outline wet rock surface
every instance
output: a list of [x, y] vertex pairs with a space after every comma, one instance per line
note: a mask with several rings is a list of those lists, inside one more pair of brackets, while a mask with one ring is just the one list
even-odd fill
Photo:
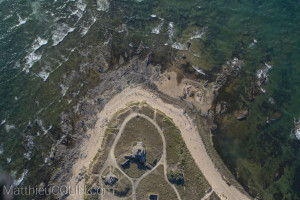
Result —
[[[60, 166], [54, 172], [47, 186], [56, 185], [61, 186], [65, 185], [72, 175], [72, 171], [73, 163], [80, 157], [85, 156], [80, 153], [81, 145], [90, 137], [84, 133], [89, 129], [94, 128], [96, 121], [97, 121], [96, 114], [102, 110], [106, 104], [113, 96], [129, 86], [133, 86], [136, 84], [142, 84], [149, 87], [155, 87], [153, 81], [158, 80], [160, 74], [161, 66], [158, 65], [154, 66], [150, 64], [151, 56], [150, 52], [143, 60], [138, 55], [132, 57], [128, 65], [118, 68], [118, 70], [107, 70], [106, 60], [110, 58], [108, 57], [104, 58], [105, 52], [104, 50], [104, 55], [99, 55], [98, 59], [96, 63], [102, 63], [104, 67], [93, 66], [106, 74], [103, 76], [100, 84], [99, 84], [93, 89], [88, 92], [86, 97], [82, 99], [74, 109], [75, 113], [79, 114], [80, 118], [75, 125], [72, 125], [72, 119], [70, 115], [66, 114], [62, 115], [62, 120], [61, 124], [62, 132], [62, 137], [53, 147], [50, 153], [50, 157], [53, 163]], [[138, 49], [137, 54], [141, 54], [144, 48], [141, 44]], [[84, 178], [84, 174], [78, 175], [77, 181], [82, 181]], [[124, 64], [121, 55], [120, 57], [120, 63]], [[127, 53], [123, 57], [128, 57]]]
[[220, 88], [226, 83], [226, 82], [229, 78], [230, 77], [237, 77], [239, 74], [241, 70], [243, 65], [243, 61], [239, 60], [238, 58], [234, 58], [233, 60], [227, 62], [226, 65], [224, 65], [221, 73], [219, 74], [218, 75], [216, 80], [217, 86], [215, 87]]

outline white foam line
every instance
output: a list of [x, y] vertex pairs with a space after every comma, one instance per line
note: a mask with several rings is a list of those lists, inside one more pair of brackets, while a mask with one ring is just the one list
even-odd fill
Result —
[[182, 44], [178, 42], [176, 42], [172, 44], [172, 48], [180, 50], [187, 50], [187, 48]]
[[28, 172], [28, 171], [29, 170], [25, 169], [20, 178], [14, 181], [14, 185], [16, 186], [20, 185], [22, 181], [23, 181], [26, 176]]
[[298, 140], [300, 140], [300, 118], [299, 120], [295, 120], [294, 124], [295, 122], [295, 135]]
[[163, 25], [163, 22], [161, 22], [158, 26], [152, 29], [152, 33], [155, 34], [159, 34]]
[[64, 24], [60, 24], [55, 31], [53, 31], [52, 39], [53, 41], [53, 45], [51, 46], [55, 46], [57, 45], [64, 40], [64, 39], [69, 33], [74, 31], [76, 29], [72, 27], [70, 27], [66, 24], [62, 23]]
[[197, 67], [192, 66], [197, 72], [203, 75], [208, 75], [205, 73], [204, 72], [202, 69], [195, 68]]
[[6, 132], [9, 133], [10, 131], [11, 130], [16, 128], [15, 125], [11, 124], [12, 125], [6, 124], [5, 127]]
[[199, 31], [197, 32], [189, 38], [191, 39], [189, 40], [197, 39], [201, 39], [205, 33], [206, 32], [201, 32]]
[[31, 51], [25, 58], [25, 65], [23, 69], [26, 73], [28, 73], [30, 69], [34, 64], [35, 63], [41, 59], [42, 55], [35, 52], [40, 48], [48, 43], [48, 40], [43, 39], [39, 37], [36, 39], [35, 39], [31, 47]]
[[93, 19], [91, 24], [86, 27], [84, 27], [81, 33], [81, 37], [85, 36], [88, 32], [89, 30], [92, 26], [97, 20], [94, 16], [92, 19]]
[[68, 89], [68, 87], [62, 84], [60, 84], [61, 90], [62, 88], [61, 94], [62, 92], [62, 96], [66, 96], [65, 95]]

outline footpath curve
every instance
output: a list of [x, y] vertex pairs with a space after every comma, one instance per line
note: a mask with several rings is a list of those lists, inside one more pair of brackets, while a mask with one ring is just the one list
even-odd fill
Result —
[[[144, 101], [152, 107], [161, 111], [171, 118], [172, 118], [175, 124], [179, 129], [184, 140], [195, 162], [211, 186], [213, 191], [215, 191], [220, 198], [231, 200], [250, 200], [250, 198], [238, 190], [236, 187], [227, 185], [227, 184], [220, 173], [215, 166], [207, 153], [207, 152], [199, 134], [191, 118], [185, 113], [183, 109], [171, 104], [165, 103], [157, 96], [151, 92], [140, 87], [129, 87], [124, 90], [115, 96], [107, 103], [102, 111], [98, 113], [96, 125], [94, 129], [89, 130], [87, 134], [90, 134], [90, 138], [83, 146], [81, 150], [83, 156], [73, 165], [73, 176], [69, 183], [70, 187], [73, 188], [83, 187], [84, 181], [77, 183], [76, 181], [76, 177], [83, 166], [88, 166], [97, 152], [103, 140], [104, 132], [108, 122], [118, 110], [126, 107], [126, 104], [133, 102], [140, 102]], [[69, 199], [78, 200], [82, 198], [82, 194], [76, 194], [69, 195]]]

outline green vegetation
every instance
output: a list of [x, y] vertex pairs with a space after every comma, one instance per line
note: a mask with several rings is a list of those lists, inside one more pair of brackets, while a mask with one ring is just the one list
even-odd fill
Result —
[[[159, 194], [159, 199], [177, 199], [176, 193], [169, 184], [172, 183], [177, 189], [182, 199], [200, 199], [204, 196], [206, 191], [210, 188], [206, 180], [194, 161], [183, 140], [180, 132], [173, 122], [171, 118], [167, 117], [163, 112], [156, 111], [156, 119], [157, 123], [163, 131], [165, 137], [166, 143], [167, 175], [168, 181], [165, 180], [163, 164], [159, 166], [147, 176], [142, 179], [137, 188], [137, 199], [148, 199], [148, 194]], [[131, 155], [132, 147], [141, 141], [146, 149], [146, 162], [154, 167], [162, 156], [163, 148], [163, 144], [162, 139], [158, 131], [154, 125], [146, 119], [142, 117], [135, 117], [128, 121], [120, 138], [115, 148], [115, 156], [119, 165], [126, 174], [133, 178], [137, 178], [143, 175], [148, 169], [141, 163], [131, 160], [127, 166], [123, 168], [121, 165], [125, 160], [124, 155]], [[91, 164], [85, 179], [87, 186], [99, 185], [100, 176], [99, 172], [107, 158], [113, 142], [118, 132], [121, 125], [127, 116], [133, 112], [142, 113], [154, 119], [154, 110], [144, 102], [142, 103], [132, 103], [125, 109], [118, 111], [109, 123], [108, 127], [105, 131], [105, 135], [101, 150], [97, 154]], [[131, 183], [118, 169], [112, 168], [107, 168], [102, 174], [102, 176], [106, 174], [111, 170], [119, 179], [113, 186], [106, 185], [108, 189], [113, 189], [115, 196], [122, 197], [129, 197], [132, 192], [132, 187]], [[92, 195], [85, 195], [85, 200], [91, 200], [99, 198], [96, 194]], [[217, 194], [213, 193], [209, 199], [218, 200]]]
[[136, 192], [136, 199], [141, 200], [148, 200], [148, 195], [151, 194], [159, 194], [159, 199], [167, 200], [171, 199], [169, 200], [177, 199], [177, 198], [176, 194], [172, 188], [167, 182], [164, 177], [163, 167], [164, 166], [160, 165], [140, 182]]
[[175, 185], [182, 199], [201, 199], [205, 195], [205, 191], [209, 189], [210, 187], [207, 181], [203, 175], [194, 161], [183, 140], [180, 133], [179, 129], [176, 127], [171, 118], [168, 117], [163, 113], [158, 110], [156, 118], [158, 125], [160, 126], [164, 133], [166, 141], [167, 155], [168, 173], [169, 175], [172, 168], [172, 171], [181, 171], [184, 175], [184, 184], [177, 184]]
[[174, 183], [178, 185], [180, 184], [184, 184], [184, 176], [182, 172], [180, 171], [169, 171], [167, 174], [168, 180], [172, 183]]
[[[160, 159], [163, 151], [163, 145], [161, 137], [156, 127], [152, 124], [146, 119], [142, 117], [135, 117], [128, 122], [115, 148], [115, 154], [117, 161], [120, 166], [125, 161], [124, 156], [130, 154], [133, 146], [135, 146], [137, 142], [143, 142], [146, 149], [146, 162], [155, 167], [156, 162]], [[141, 164], [138, 162], [130, 162], [130, 167], [124, 168], [125, 173], [126, 173], [131, 177], [135, 178], [140, 177], [144, 173], [146, 169], [143, 164]]]
[[84, 196], [84, 200], [95, 200], [99, 199], [100, 195], [99, 189], [100, 187], [100, 183], [99, 176], [94, 174], [92, 175], [86, 179], [85, 183], [86, 189], [85, 195]]
[[215, 192], [212, 192], [212, 193], [208, 199], [209, 200], [221, 200]]
[[141, 113], [146, 115], [153, 119], [154, 115], [154, 110], [149, 107], [146, 105], [145, 105], [141, 107]]
[[90, 173], [93, 174], [98, 174], [101, 168], [105, 162], [107, 160], [111, 145], [113, 144], [114, 139], [116, 135], [115, 134], [107, 133], [106, 132], [102, 145], [102, 149], [99, 150], [99, 151], [94, 158], [91, 164], [90, 165]]

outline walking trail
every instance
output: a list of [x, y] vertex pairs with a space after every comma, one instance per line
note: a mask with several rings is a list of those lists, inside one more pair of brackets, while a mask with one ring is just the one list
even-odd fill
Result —
[[[184, 140], [195, 162], [211, 186], [213, 191], [215, 191], [218, 196], [223, 199], [234, 200], [248, 200], [250, 198], [242, 193], [235, 187], [233, 185], [229, 186], [215, 166], [207, 153], [205, 147], [197, 130], [190, 117], [185, 113], [183, 109], [174, 105], [163, 102], [160, 98], [151, 92], [140, 87], [128, 87], [120, 93], [116, 95], [109, 101], [101, 112], [97, 116], [97, 120], [95, 128], [87, 131], [90, 136], [89, 140], [83, 146], [81, 150], [83, 156], [79, 158], [73, 167], [73, 176], [68, 184], [72, 188], [84, 188], [84, 180], [77, 183], [76, 178], [83, 166], [88, 167], [101, 145], [106, 127], [109, 121], [118, 110], [126, 107], [126, 104], [133, 102], [140, 102], [144, 101], [154, 108], [161, 111], [171, 118], [179, 129]], [[70, 193], [68, 199], [81, 200], [83, 194], [77, 191], [76, 193]]]

